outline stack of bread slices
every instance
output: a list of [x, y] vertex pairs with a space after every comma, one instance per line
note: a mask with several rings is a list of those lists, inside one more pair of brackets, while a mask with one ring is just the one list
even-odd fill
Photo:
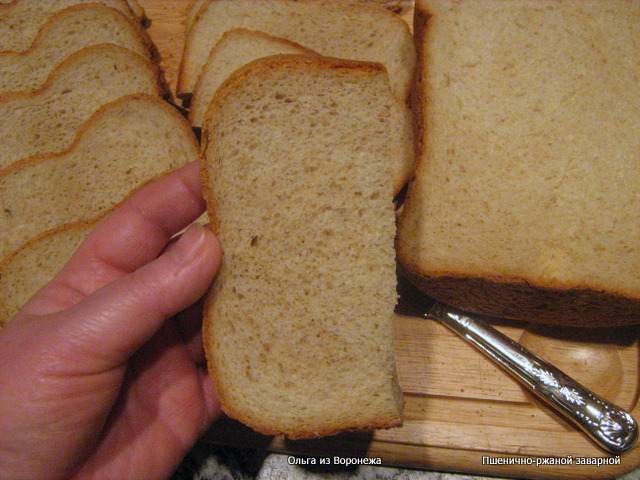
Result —
[[[403, 399], [394, 364], [393, 313], [396, 304], [393, 200], [408, 179], [413, 167], [412, 122], [407, 104], [416, 60], [410, 26], [395, 13], [405, 2], [354, 1], [292, 0], [207, 0], [193, 2], [176, 94], [189, 111], [190, 125], [158, 97], [168, 96], [141, 19], [128, 5], [51, 3], [66, 6], [56, 11], [44, 1], [16, 0], [5, 8], [13, 26], [30, 22], [11, 10], [30, 12], [42, 23], [30, 39], [0, 55], [0, 65], [7, 92], [1, 95], [0, 200], [3, 204], [0, 277], [0, 322], [7, 321], [34, 292], [51, 277], [103, 215], [143, 181], [201, 156], [210, 221], [225, 246], [225, 262], [206, 299], [205, 348], [224, 411], [260, 432], [302, 439], [346, 431], [394, 427], [402, 423]], [[193, 139], [191, 125], [202, 131], [201, 149]], [[110, 21], [90, 23], [93, 16]]]
[[396, 375], [393, 341], [393, 314], [396, 301], [394, 196], [402, 189], [413, 169], [412, 125], [408, 102], [416, 61], [410, 26], [393, 11], [402, 4], [387, 1], [388, 10], [370, 1], [267, 0], [206, 0], [195, 2], [188, 16], [188, 31], [178, 79], [177, 94], [189, 112], [190, 122], [201, 131], [204, 188], [210, 220], [226, 251], [223, 266], [205, 301], [204, 345], [222, 407], [228, 415], [261, 432], [291, 438], [309, 438], [347, 431], [395, 427], [402, 423], [403, 397]]
[[134, 190], [151, 179], [199, 158], [198, 146], [189, 122], [168, 102], [170, 95], [158, 64], [158, 58], [147, 31], [144, 12], [135, 0], [15, 0], [0, 6], [0, 205], [0, 326], [11, 318], [25, 301], [63, 265], [93, 224]]

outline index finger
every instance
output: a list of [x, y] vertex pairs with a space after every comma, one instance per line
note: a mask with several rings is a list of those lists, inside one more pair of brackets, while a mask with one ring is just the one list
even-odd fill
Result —
[[206, 205], [202, 195], [199, 162], [194, 162], [144, 186], [119, 205], [99, 223], [60, 272], [28, 305], [29, 313], [47, 313], [71, 306], [105, 285], [147, 264], [161, 253], [172, 237], [194, 221], [204, 212]]

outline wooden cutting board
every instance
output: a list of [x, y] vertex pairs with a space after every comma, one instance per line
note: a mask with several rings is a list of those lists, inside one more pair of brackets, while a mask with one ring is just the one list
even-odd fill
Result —
[[[400, 381], [405, 394], [406, 414], [404, 427], [367, 434], [348, 434], [317, 440], [291, 442], [258, 434], [225, 417], [214, 425], [207, 437], [211, 442], [251, 446], [305, 456], [309, 465], [319, 465], [326, 458], [330, 467], [336, 464], [335, 458], [379, 458], [384, 464], [441, 470], [533, 478], [570, 479], [612, 478], [636, 469], [640, 464], [640, 449], [636, 447], [620, 458], [609, 456], [592, 444], [587, 438], [524, 392], [513, 380], [453, 334], [434, 321], [398, 315], [396, 319], [396, 347]], [[554, 328], [495, 321], [497, 328], [566, 372], [598, 394], [618, 404], [640, 419], [638, 328], [579, 330]], [[169, 85], [175, 87], [185, 34], [185, 19], [191, 0], [139, 0], [151, 21], [149, 32], [162, 57], [162, 66]]]

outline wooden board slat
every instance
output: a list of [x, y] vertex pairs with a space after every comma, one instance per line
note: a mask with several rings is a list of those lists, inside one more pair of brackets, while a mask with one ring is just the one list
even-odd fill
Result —
[[[209, 432], [208, 439], [213, 442], [259, 447], [275, 451], [318, 457], [331, 456], [363, 456], [380, 457], [385, 464], [452, 471], [533, 478], [582, 479], [612, 478], [640, 467], [640, 449], [636, 447], [621, 458], [620, 465], [576, 465], [577, 458], [609, 458], [582, 434], [534, 400], [517, 383], [450, 332], [435, 322], [398, 315], [396, 321], [397, 364], [406, 402], [406, 419], [404, 427], [367, 434], [347, 434], [318, 440], [290, 442], [260, 435], [224, 417]], [[638, 392], [639, 356], [637, 328], [593, 330], [586, 339], [583, 331], [562, 330], [501, 323], [497, 327], [599, 394], [629, 410], [639, 419]], [[175, 88], [184, 39], [186, 13], [192, 1], [184, 0], [139, 0], [151, 21], [149, 32], [162, 57], [162, 66], [169, 84]], [[572, 456], [573, 465], [536, 465], [537, 461], [566, 458]], [[486, 459], [516, 459], [505, 465], [488, 464]]]

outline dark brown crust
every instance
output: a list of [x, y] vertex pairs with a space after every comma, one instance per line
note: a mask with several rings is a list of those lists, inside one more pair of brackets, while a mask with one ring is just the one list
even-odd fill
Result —
[[406, 269], [407, 276], [416, 287], [436, 300], [467, 311], [492, 316], [529, 322], [577, 327], [594, 327], [630, 325], [640, 323], [640, 301], [597, 289], [581, 288], [562, 289], [533, 285], [524, 281], [512, 281], [460, 275], [432, 275]]

